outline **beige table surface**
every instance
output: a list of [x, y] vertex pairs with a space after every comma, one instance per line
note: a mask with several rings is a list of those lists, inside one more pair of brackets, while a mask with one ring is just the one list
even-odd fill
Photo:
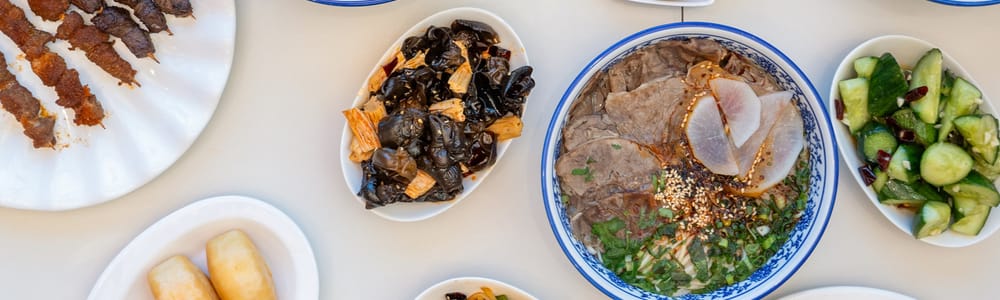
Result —
[[[136, 235], [164, 215], [191, 202], [215, 195], [238, 194], [260, 198], [283, 210], [298, 223], [312, 243], [320, 274], [320, 299], [409, 299], [436, 282], [456, 276], [482, 276], [508, 282], [544, 299], [605, 299], [568, 262], [551, 233], [540, 195], [538, 168], [544, 131], [557, 100], [583, 65], [613, 42], [641, 29], [682, 19], [681, 9], [634, 4], [623, 0], [508, 0], [504, 1], [406, 0], [368, 8], [337, 8], [296, 0], [239, 0], [237, 4], [237, 43], [232, 75], [213, 120], [187, 154], [161, 176], [133, 193], [101, 205], [67, 212], [35, 212], [0, 208], [0, 299], [84, 299], [109, 261]], [[457, 6], [478, 6], [499, 14], [517, 30], [529, 53], [538, 85], [531, 95], [524, 136], [517, 140], [486, 182], [467, 199], [439, 217], [416, 223], [395, 223], [367, 212], [354, 200], [341, 175], [338, 150], [343, 121], [339, 111], [348, 105], [365, 76], [390, 43], [412, 24], [437, 11]], [[974, 75], [987, 93], [1000, 93], [1000, 63], [995, 54], [1000, 46], [1000, 6], [981, 8], [953, 8], [918, 0], [840, 0], [836, 1], [718, 0], [714, 6], [683, 10], [685, 20], [718, 22], [742, 28], [771, 42], [799, 64], [823, 96], [827, 94], [834, 67], [851, 48], [872, 36], [895, 33], [917, 36], [942, 46]], [[840, 175], [839, 195], [831, 223], [818, 247], [801, 269], [770, 297], [831, 285], [862, 285], [893, 290], [928, 299], [994, 298], [1000, 290], [1000, 236], [963, 249], [938, 248], [916, 241], [894, 228], [867, 200], [847, 173]]]

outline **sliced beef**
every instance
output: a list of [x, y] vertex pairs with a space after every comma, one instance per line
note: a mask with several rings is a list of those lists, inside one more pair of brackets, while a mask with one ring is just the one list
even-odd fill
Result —
[[599, 197], [592, 194], [600, 190], [606, 193], [644, 191], [651, 188], [651, 175], [660, 169], [661, 164], [658, 158], [650, 151], [629, 140], [616, 138], [606, 138], [589, 142], [581, 145], [575, 149], [561, 155], [556, 164], [556, 171], [561, 183], [562, 191], [570, 195], [586, 195], [590, 197]]
[[607, 116], [611, 123], [616, 125], [618, 131], [622, 136], [644, 145], [658, 147], [664, 143], [666, 134], [671, 128], [678, 128], [686, 111], [686, 85], [680, 77], [662, 78], [649, 82], [630, 92], [609, 93], [606, 103]]
[[597, 113], [603, 110], [604, 106], [604, 101], [607, 95], [610, 91], [609, 83], [607, 79], [607, 73], [601, 72], [593, 76], [582, 89], [580, 93], [574, 101], [571, 107], [569, 118], [572, 119], [576, 117], [588, 115]]
[[591, 141], [606, 138], [615, 138], [619, 136], [615, 125], [610, 121], [606, 115], [590, 115], [577, 118], [569, 122], [563, 131], [563, 138], [562, 143], [564, 151], [570, 151], [576, 148], [580, 145]]

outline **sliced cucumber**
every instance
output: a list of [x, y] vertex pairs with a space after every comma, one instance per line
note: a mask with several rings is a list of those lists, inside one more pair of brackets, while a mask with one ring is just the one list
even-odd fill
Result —
[[876, 122], [869, 122], [859, 131], [858, 142], [859, 152], [863, 154], [865, 160], [869, 162], [877, 162], [877, 157], [879, 150], [884, 151], [889, 154], [893, 153], [898, 143], [891, 129], [886, 125]]
[[954, 198], [953, 215], [952, 219], [956, 221], [949, 228], [957, 233], [974, 236], [979, 234], [985, 224], [990, 212], [990, 207], [985, 205], [981, 205], [977, 200], [958, 197]]
[[909, 109], [902, 109], [893, 113], [892, 117], [899, 127], [912, 131], [913, 131], [917, 142], [925, 146], [932, 144], [936, 142], [938, 130], [933, 126], [935, 125], [926, 123], [921, 120]]
[[950, 93], [955, 80], [955, 76], [949, 71], [945, 70], [942, 75], [941, 92], [942, 98], [943, 103], [944, 99], [950, 96]]
[[947, 199], [932, 186], [922, 181], [918, 181], [909, 184], [898, 180], [889, 179], [884, 185], [878, 193], [878, 198], [881, 204], [904, 207], [915, 208], [928, 201], [945, 202]]
[[838, 83], [840, 94], [845, 108], [843, 121], [849, 128], [851, 133], [855, 133], [863, 127], [871, 118], [868, 109], [868, 96], [869, 84], [867, 79], [859, 77], [842, 81]]
[[858, 77], [868, 79], [870, 78], [875, 68], [879, 58], [872, 56], [867, 56], [856, 59], [853, 64]]
[[956, 198], [963, 198], [975, 200], [981, 204], [995, 207], [1000, 205], [1000, 194], [995, 187], [992, 181], [975, 171], [971, 171], [967, 176], [958, 182], [944, 187], [944, 191]]
[[946, 202], [928, 201], [923, 204], [916, 214], [913, 231], [914, 236], [919, 239], [941, 234], [949, 225], [951, 217], [950, 207]]
[[928, 147], [923, 153], [920, 164], [920, 172], [921, 176], [926, 182], [936, 186], [942, 186], [954, 183], [959, 181], [967, 176], [973, 167], [973, 162], [972, 157], [967, 154], [964, 149], [953, 144], [945, 142], [938, 142]]
[[955, 126], [967, 142], [972, 146], [971, 151], [986, 162], [992, 164], [996, 162], [1000, 148], [1000, 139], [998, 139], [998, 126], [997, 119], [987, 113], [983, 115], [968, 115], [957, 118], [953, 122]]
[[986, 177], [991, 181], [995, 180], [1000, 177], [1000, 159], [992, 164], [988, 163], [977, 157], [973, 169]]
[[889, 114], [900, 108], [896, 100], [908, 91], [908, 86], [901, 69], [894, 57], [889, 53], [885, 53], [879, 59], [873, 71], [870, 81], [868, 102], [869, 112], [872, 116], [881, 117]]
[[933, 124], [937, 123], [939, 110], [940, 98], [940, 91], [942, 75], [942, 54], [939, 49], [935, 48], [925, 53], [917, 63], [913, 70], [909, 88], [911, 90], [921, 87], [927, 87], [927, 93], [922, 97], [910, 103], [910, 105], [921, 120], [926, 123]]
[[889, 181], [889, 177], [887, 173], [878, 168], [874, 168], [874, 173], [876, 178], [872, 184], [872, 186], [877, 194], [880, 192], [888, 181]]
[[919, 168], [921, 156], [923, 149], [919, 146], [911, 144], [902, 144], [897, 147], [890, 161], [887, 169], [887, 173], [890, 178], [899, 180], [908, 183], [912, 183], [920, 178]]
[[941, 126], [938, 139], [943, 140], [951, 131], [953, 127], [953, 120], [962, 116], [974, 113], [978, 107], [981, 101], [982, 93], [973, 85], [960, 77], [955, 79], [946, 102], [941, 112]]

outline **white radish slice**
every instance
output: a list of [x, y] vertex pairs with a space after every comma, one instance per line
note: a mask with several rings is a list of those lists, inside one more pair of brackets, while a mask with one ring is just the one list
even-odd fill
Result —
[[787, 91], [780, 91], [758, 97], [761, 103], [761, 124], [759, 127], [742, 146], [737, 149], [736, 155], [739, 167], [739, 177], [745, 177], [761, 149], [761, 147], [768, 136], [778, 116], [785, 107], [789, 105], [793, 94]]
[[724, 175], [736, 175], [739, 170], [735, 159], [735, 149], [730, 139], [726, 133], [716, 101], [713, 96], [706, 96], [697, 100], [688, 118], [686, 132], [694, 157], [713, 173]]
[[787, 177], [794, 166], [804, 146], [804, 125], [798, 109], [795, 105], [788, 105], [782, 110], [761, 150], [761, 160], [754, 167], [750, 184], [744, 193], [748, 195], [758, 195], [780, 182]]
[[746, 82], [724, 78], [717, 78], [710, 81], [711, 88], [715, 96], [718, 100], [727, 124], [729, 128], [730, 135], [736, 147], [741, 147], [760, 126], [761, 110], [761, 103], [752, 88]]

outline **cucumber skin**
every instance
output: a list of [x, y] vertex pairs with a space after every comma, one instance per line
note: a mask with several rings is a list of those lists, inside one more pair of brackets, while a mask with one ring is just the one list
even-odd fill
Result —
[[947, 229], [951, 219], [951, 209], [949, 205], [944, 202], [928, 201], [920, 208], [915, 216], [913, 231], [914, 236], [919, 239], [941, 234]]
[[956, 198], [965, 198], [974, 200], [983, 205], [987, 205], [993, 207], [1000, 205], [1000, 192], [998, 192], [992, 181], [983, 175], [976, 171], [971, 171], [966, 177], [956, 183], [943, 187], [944, 191]]
[[974, 163], [971, 156], [962, 148], [953, 144], [945, 142], [938, 142], [925, 149], [920, 162], [920, 170], [921, 176], [926, 182], [936, 186], [943, 186], [957, 182], [966, 177], [972, 169]]
[[897, 99], [908, 91], [908, 86], [902, 71], [894, 57], [889, 53], [885, 53], [879, 59], [873, 72], [870, 82], [868, 102], [869, 113], [875, 117], [881, 117], [893, 112], [898, 109]]
[[929, 124], [933, 124], [937, 123], [940, 103], [940, 93], [942, 74], [942, 66], [943, 58], [939, 49], [935, 48], [930, 50], [921, 57], [913, 70], [909, 89], [912, 90], [923, 86], [927, 86], [927, 93], [921, 98], [909, 104], [919, 118], [924, 122]]
[[899, 127], [913, 131], [916, 137], [916, 141], [922, 145], [927, 146], [933, 144], [937, 139], [938, 132], [934, 125], [925, 123], [916, 116], [911, 109], [904, 108], [893, 113], [892, 117], [896, 122]]
[[946, 202], [947, 198], [943, 195], [934, 187], [924, 182], [918, 181], [909, 184], [895, 179], [889, 179], [877, 194], [880, 203], [888, 205], [910, 207], [914, 208], [919, 207], [922, 203], [930, 201], [941, 202]]
[[[898, 143], [892, 130], [886, 125], [876, 122], [869, 122], [858, 132], [857, 141], [858, 152], [862, 158], [869, 162], [877, 162], [877, 156], [878, 150], [883, 150], [892, 155], [898, 145]], [[869, 145], [872, 143], [881, 143], [872, 139], [888, 139], [882, 142], [887, 142], [886, 147], [887, 148], [876, 147], [875, 145]], [[892, 143], [887, 143], [890, 139]]]
[[938, 140], [944, 140], [952, 130], [954, 125], [953, 122], [956, 118], [973, 113], [977, 110], [978, 106], [974, 100], [982, 97], [981, 91], [973, 85], [960, 77], [956, 77], [948, 95], [947, 99], [941, 112], [941, 127], [939, 133]]
[[840, 81], [838, 85], [839, 92], [844, 105], [844, 121], [848, 127], [851, 133], [855, 133], [861, 129], [871, 118], [868, 109], [868, 103], [869, 83], [867, 79], [859, 77], [851, 79]]
[[[912, 183], [920, 179], [919, 166], [923, 149], [917, 145], [907, 144], [900, 144], [897, 148], [891, 159], [887, 171], [889, 177], [895, 179], [908, 183]], [[906, 169], [903, 161], [908, 161], [911, 169]]]

